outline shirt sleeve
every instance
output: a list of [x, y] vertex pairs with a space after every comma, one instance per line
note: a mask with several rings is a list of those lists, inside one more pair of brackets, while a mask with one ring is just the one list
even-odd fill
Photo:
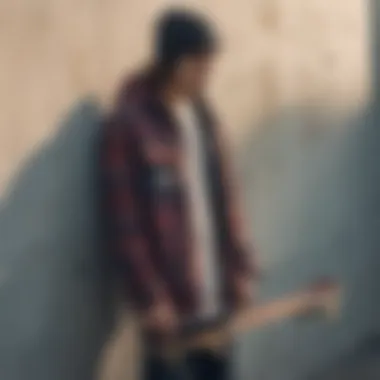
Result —
[[137, 140], [133, 133], [132, 127], [129, 122], [119, 117], [112, 117], [105, 127], [102, 152], [103, 158], [103, 170], [106, 187], [106, 207], [110, 222], [110, 242], [119, 259], [128, 284], [132, 301], [138, 309], [146, 309], [153, 305], [167, 300], [167, 293], [165, 289], [163, 280], [157, 272], [152, 260], [152, 253], [150, 248], [149, 239], [144, 230], [144, 209], [136, 185], [138, 178], [141, 174], [141, 168], [138, 163], [138, 147]]
[[226, 212], [228, 220], [231, 248], [228, 252], [230, 257], [228, 257], [232, 270], [239, 275], [247, 277], [258, 277], [259, 273], [256, 260], [256, 253], [252, 243], [250, 241], [249, 234], [247, 230], [247, 221], [244, 214], [241, 199], [241, 192], [234, 174], [234, 171], [231, 166], [231, 156], [229, 148], [220, 132], [217, 136], [219, 146], [223, 153], [220, 158], [221, 159], [222, 173], [225, 189], [225, 194]]

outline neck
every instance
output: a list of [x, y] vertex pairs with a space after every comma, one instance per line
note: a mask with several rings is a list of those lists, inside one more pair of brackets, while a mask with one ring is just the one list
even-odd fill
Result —
[[168, 84], [164, 86], [163, 86], [161, 94], [164, 103], [170, 106], [174, 105], [180, 102], [189, 100], [189, 96], [185, 93], [177, 86], [174, 84]]

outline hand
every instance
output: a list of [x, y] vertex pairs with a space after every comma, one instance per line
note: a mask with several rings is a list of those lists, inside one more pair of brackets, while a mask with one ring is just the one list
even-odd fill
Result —
[[174, 309], [169, 303], [159, 303], [147, 311], [143, 323], [145, 328], [149, 329], [148, 330], [157, 332], [166, 336], [169, 335], [174, 335], [178, 328], [178, 319]]
[[236, 305], [238, 309], [243, 309], [248, 307], [252, 304], [254, 296], [254, 283], [251, 278], [250, 278], [242, 276], [237, 278], [235, 284], [236, 294], [236, 298], [237, 300]]

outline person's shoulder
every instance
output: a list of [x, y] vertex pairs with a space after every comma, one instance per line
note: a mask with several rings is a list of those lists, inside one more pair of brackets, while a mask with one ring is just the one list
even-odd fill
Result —
[[132, 120], [138, 116], [143, 111], [145, 107], [146, 93], [147, 92], [143, 73], [137, 73], [128, 76], [120, 82], [121, 84], [118, 89], [113, 103], [113, 113], [114, 117]]

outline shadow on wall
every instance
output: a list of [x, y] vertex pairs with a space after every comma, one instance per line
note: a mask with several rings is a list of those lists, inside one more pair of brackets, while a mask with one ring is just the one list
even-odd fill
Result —
[[93, 100], [85, 100], [77, 104], [63, 122], [59, 133], [41, 149], [32, 156], [14, 181], [8, 194], [1, 202], [0, 217], [0, 337], [0, 378], [16, 380], [28, 379], [33, 380], [93, 380], [93, 371], [101, 348], [113, 324], [114, 308], [113, 288], [107, 259], [101, 254], [96, 201], [94, 161], [101, 115], [98, 105]]

